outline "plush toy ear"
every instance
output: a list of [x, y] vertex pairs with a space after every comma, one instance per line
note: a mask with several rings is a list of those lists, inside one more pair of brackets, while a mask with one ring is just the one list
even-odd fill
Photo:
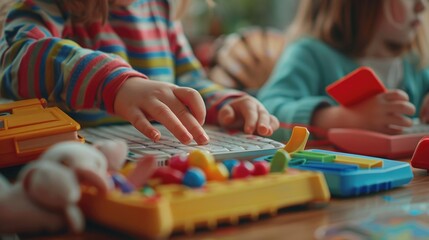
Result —
[[116, 139], [114, 140], [108, 140], [98, 141], [93, 144], [95, 147], [105, 155], [108, 165], [109, 170], [113, 171], [117, 171], [121, 169], [126, 159], [128, 152], [128, 148], [127, 144], [124, 140], [120, 139]]
[[79, 168], [92, 169], [96, 171], [100, 174], [105, 174], [107, 171], [107, 163], [106, 158], [103, 153], [99, 151], [92, 146], [88, 144], [84, 144], [76, 142], [69, 141], [56, 144], [47, 150], [40, 158], [40, 160], [45, 161], [51, 161], [62, 164], [70, 168], [74, 169]]

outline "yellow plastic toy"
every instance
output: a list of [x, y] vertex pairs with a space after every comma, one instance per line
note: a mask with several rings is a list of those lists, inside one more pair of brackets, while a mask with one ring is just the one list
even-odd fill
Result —
[[272, 174], [244, 179], [237, 179], [220, 182], [208, 182], [204, 188], [192, 189], [182, 185], [161, 185], [156, 189], [156, 196], [148, 197], [137, 191], [127, 194], [117, 191], [111, 192], [106, 196], [99, 196], [92, 188], [84, 188], [81, 202], [81, 206], [86, 216], [97, 222], [133, 235], [153, 238], [166, 237], [175, 232], [193, 233], [199, 227], [212, 229], [223, 223], [237, 224], [240, 219], [245, 218], [255, 220], [262, 214], [270, 214], [275, 215], [280, 208], [312, 202], [327, 202], [331, 197], [323, 174], [316, 172], [297, 171], [292, 169], [285, 173], [279, 174]]
[[[241, 218], [256, 220], [262, 214], [268, 214], [275, 215], [280, 208], [314, 202], [327, 202], [330, 198], [330, 193], [324, 176], [321, 172], [302, 171], [284, 168], [270, 174], [239, 179], [226, 179], [215, 177], [204, 186], [199, 188], [192, 188], [178, 184], [154, 184], [154, 193], [146, 196], [143, 192], [135, 190], [130, 193], [126, 193], [119, 190], [109, 192], [107, 196], [99, 195], [94, 189], [86, 187], [82, 189], [81, 206], [86, 216], [97, 222], [135, 236], [155, 238], [164, 238], [175, 232], [193, 233], [197, 228], [204, 228], [213, 229], [223, 223], [237, 224]], [[216, 166], [213, 157], [197, 150], [189, 154], [190, 165], [199, 167], [206, 170]], [[291, 136], [300, 136], [299, 139], [291, 139], [291, 149], [297, 151], [305, 146], [307, 137], [301, 129], [299, 133]], [[123, 173], [130, 172], [131, 165], [126, 165]]]

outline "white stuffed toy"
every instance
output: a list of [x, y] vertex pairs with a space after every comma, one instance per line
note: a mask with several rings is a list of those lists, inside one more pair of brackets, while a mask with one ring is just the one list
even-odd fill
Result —
[[126, 143], [122, 141], [104, 140], [91, 145], [74, 142], [65, 142], [57, 144], [48, 149], [38, 160], [31, 163], [22, 169], [15, 184], [11, 185], [0, 175], [0, 234], [23, 233], [33, 233], [45, 231], [53, 232], [65, 229], [75, 233], [84, 230], [84, 218], [77, 204], [80, 198], [80, 184], [86, 184], [96, 187], [100, 194], [106, 193], [114, 187], [111, 182], [109, 172], [117, 170], [124, 164], [128, 150]]

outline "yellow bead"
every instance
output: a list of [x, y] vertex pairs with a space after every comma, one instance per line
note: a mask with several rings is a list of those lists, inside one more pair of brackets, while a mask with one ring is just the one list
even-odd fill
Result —
[[189, 165], [192, 167], [197, 167], [204, 171], [207, 174], [210, 170], [211, 167], [215, 165], [215, 161], [213, 155], [206, 151], [200, 150], [193, 150], [189, 155], [188, 160], [189, 158]]

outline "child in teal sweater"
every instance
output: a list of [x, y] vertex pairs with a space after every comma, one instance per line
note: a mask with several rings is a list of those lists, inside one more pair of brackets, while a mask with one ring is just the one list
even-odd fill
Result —
[[[418, 116], [423, 121], [429, 120], [429, 99], [426, 95], [429, 89], [429, 71], [424, 67], [428, 59], [428, 44], [424, 25], [429, 22], [422, 19], [426, 16], [426, 1], [414, 0], [384, 0], [380, 1], [366, 0], [304, 0], [301, 4], [298, 14], [288, 31], [289, 42], [266, 85], [260, 91], [258, 97], [271, 113], [278, 117], [281, 122], [309, 125], [324, 129], [339, 127], [346, 128], [359, 128], [391, 134], [397, 134], [412, 124], [411, 116]], [[340, 106], [326, 94], [325, 87], [343, 77], [360, 66], [367, 66], [372, 68], [387, 87], [388, 91], [366, 100], [351, 107]], [[280, 130], [275, 133], [276, 139], [287, 139], [290, 131]]]

